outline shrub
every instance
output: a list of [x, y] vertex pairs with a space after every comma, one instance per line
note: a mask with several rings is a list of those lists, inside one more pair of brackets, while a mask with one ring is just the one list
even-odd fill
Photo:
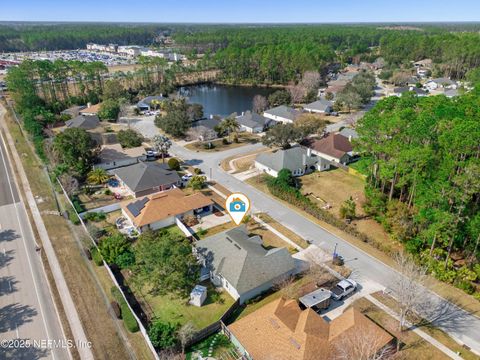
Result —
[[120, 291], [117, 287], [113, 286], [111, 289], [111, 293], [114, 298], [120, 306], [121, 314], [121, 318], [123, 319], [125, 327], [132, 333], [139, 331], [139, 327], [137, 322]]
[[111, 308], [115, 315], [117, 319], [120, 319], [121, 317], [121, 310], [119, 305], [116, 301], [112, 301], [110, 304]]
[[104, 192], [105, 195], [110, 196], [112, 195], [112, 191], [110, 189], [106, 189]]
[[101, 211], [102, 212], [90, 212], [85, 214], [83, 218], [88, 221], [98, 222], [102, 221], [106, 219], [106, 215], [105, 213]]
[[175, 335], [177, 329], [176, 325], [169, 323], [164, 323], [159, 320], [155, 320], [148, 330], [148, 334], [152, 343], [156, 348], [161, 349], [171, 348], [171, 347], [175, 346], [177, 339]]
[[466, 293], [471, 295], [474, 294], [475, 290], [475, 288], [470, 282], [466, 281], [459, 281], [459, 282], [455, 284], [457, 288], [461, 289], [466, 292]]
[[128, 331], [132, 333], [139, 331], [139, 327], [137, 322], [126, 302], [121, 303], [121, 313], [124, 324]]
[[129, 268], [135, 264], [135, 256], [133, 252], [129, 250], [118, 255], [115, 260], [115, 264], [117, 264], [121, 269], [125, 269]]
[[195, 175], [199, 175], [202, 174], [202, 170], [199, 168], [194, 168], [194, 170], [193, 170]]
[[207, 232], [207, 230], [202, 228], [203, 227], [199, 227], [197, 231], [197, 234], [200, 236], [202, 236], [206, 234]]
[[175, 158], [172, 158], [168, 160], [168, 165], [171, 170], [180, 170], [180, 165], [179, 161]]
[[77, 212], [80, 213], [84, 212], [86, 210], [84, 206], [78, 198], [78, 196], [74, 195], [76, 196], [73, 196], [71, 201], [72, 201], [74, 207]]
[[222, 138], [222, 144], [224, 145], [228, 145], [229, 143], [227, 138]]
[[75, 212], [75, 211], [72, 210], [68, 212], [69, 220], [75, 225], [79, 225], [81, 223], [79, 218]]
[[97, 266], [102, 266], [103, 264], [103, 258], [102, 256], [96, 247], [92, 247], [90, 251], [91, 253], [92, 258], [94, 262]]
[[137, 147], [142, 145], [143, 140], [143, 136], [136, 131], [132, 129], [128, 129], [126, 130], [121, 130], [117, 133], [117, 137], [119, 142], [123, 148], [132, 148]]

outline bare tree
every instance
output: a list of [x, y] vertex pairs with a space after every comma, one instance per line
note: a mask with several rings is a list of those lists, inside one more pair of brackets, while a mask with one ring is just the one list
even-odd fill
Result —
[[266, 98], [264, 96], [260, 95], [255, 95], [253, 99], [253, 111], [257, 113], [261, 113], [266, 110], [268, 106], [268, 102]]
[[334, 351], [332, 358], [336, 360], [383, 360], [392, 358], [395, 351], [394, 347], [391, 345], [384, 346], [384, 339], [375, 331], [365, 327], [364, 328], [350, 332], [346, 336], [342, 336], [335, 342]]
[[321, 79], [321, 78], [320, 74], [316, 71], [305, 71], [303, 75], [301, 82], [301, 86], [308, 92], [317, 89], [320, 83]]
[[422, 267], [417, 265], [411, 256], [399, 252], [395, 255], [395, 259], [398, 269], [398, 273], [394, 280], [393, 290], [395, 297], [399, 304], [399, 331], [403, 331], [408, 317], [414, 313], [416, 308], [421, 305], [423, 306], [426, 299], [424, 289], [422, 285], [425, 283], [426, 271], [426, 267]]
[[318, 263], [314, 261], [310, 261], [310, 267], [308, 271], [307, 276], [312, 280], [310, 281], [314, 281], [317, 286], [322, 286], [329, 281], [333, 280], [333, 275], [332, 275], [322, 266]]
[[160, 135], [155, 135], [153, 139], [154, 146], [157, 152], [161, 154], [162, 158], [162, 161], [164, 164], [165, 160], [166, 154], [168, 154], [168, 151], [172, 145], [171, 141], [167, 136], [159, 134]]
[[290, 94], [291, 98], [292, 103], [298, 103], [302, 102], [306, 94], [306, 89], [301, 85], [292, 85], [287, 88], [287, 89]]
[[186, 134], [187, 135], [187, 139], [192, 140], [208, 141], [214, 139], [218, 136], [214, 129], [210, 129], [204, 126], [198, 126], [189, 129]]
[[273, 287], [274, 289], [275, 290], [280, 292], [282, 296], [285, 300], [289, 300], [296, 299], [298, 296], [298, 289], [296, 289], [294, 285], [295, 281], [295, 277], [293, 276], [288, 276], [276, 282]]
[[171, 348], [160, 351], [158, 354], [159, 360], [182, 360], [184, 359], [184, 355], [175, 350]]
[[186, 345], [192, 340], [197, 330], [193, 323], [190, 321], [186, 323], [177, 331], [177, 336], [180, 342], [182, 350], [182, 354], [186, 353], [185, 352]]
[[79, 188], [79, 181], [74, 177], [66, 173], [61, 175], [60, 174], [59, 180], [63, 187], [66, 193], [70, 196], [72, 196]]

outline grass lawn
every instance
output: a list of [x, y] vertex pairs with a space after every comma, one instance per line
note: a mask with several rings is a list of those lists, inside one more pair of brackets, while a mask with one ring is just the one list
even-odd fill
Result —
[[361, 174], [367, 176], [368, 174], [368, 169], [372, 163], [372, 159], [369, 157], [362, 157], [357, 161], [350, 164], [349, 163], [349, 167], [357, 171]]
[[[257, 155], [261, 153], [266, 152], [273, 151], [270, 149], [260, 149], [262, 150], [257, 150], [238, 155], [231, 156], [223, 160], [221, 164], [222, 169], [226, 171], [235, 170], [233, 173], [243, 172], [249, 169], [254, 166], [254, 162]], [[230, 163], [232, 161], [234, 168], [230, 167]]]
[[190, 321], [195, 325], [197, 329], [201, 329], [211, 324], [220, 319], [223, 314], [229, 309], [235, 300], [225, 291], [221, 291], [221, 299], [223, 299], [223, 304], [218, 302], [213, 302], [212, 298], [215, 288], [208, 282], [206, 286], [208, 289], [207, 298], [202, 306], [198, 307], [188, 304], [188, 299], [182, 299], [168, 295], [154, 295], [145, 294], [144, 298], [136, 297], [141, 303], [145, 300], [153, 313], [152, 315], [163, 321], [182, 325]]
[[177, 225], [171, 225], [167, 227], [166, 227], [160, 230], [164, 230], [175, 236], [180, 236], [184, 237], [185, 235], [180, 229]]
[[308, 247], [308, 243], [301, 237], [295, 233], [278, 222], [268, 215], [264, 213], [257, 214], [257, 216], [266, 223], [287, 237], [298, 245], [303, 248], [307, 248]]
[[217, 152], [225, 150], [234, 148], [248, 144], [256, 144], [259, 140], [259, 136], [247, 133], [239, 133], [238, 137], [239, 143], [231, 142], [224, 144], [222, 139], [219, 139], [211, 141], [214, 147], [210, 149], [206, 148], [206, 142], [199, 141], [185, 145], [186, 148], [193, 151], [202, 152]]
[[278, 236], [261, 225], [252, 219], [247, 225], [247, 228], [251, 235], [259, 235], [262, 239], [263, 243], [262, 244], [265, 249], [269, 250], [273, 248], [287, 248], [290, 253], [295, 253], [298, 251], [292, 247], [286, 242]]
[[299, 178], [301, 185], [301, 192], [306, 195], [312, 195], [311, 198], [317, 202], [319, 206], [323, 206], [328, 203], [332, 208], [329, 210], [339, 217], [339, 211], [343, 202], [351, 196], [355, 201], [357, 205], [357, 213], [362, 214], [362, 205], [365, 200], [363, 190], [366, 183], [361, 179], [340, 169], [335, 169], [330, 171], [316, 172], [303, 176]]
[[[353, 305], [368, 317], [391, 334], [400, 339], [401, 343], [403, 343], [399, 354], [401, 359], [412, 360], [429, 360], [433, 359], [437, 360], [450, 359], [449, 357], [416, 334], [411, 331], [404, 331], [403, 333], [399, 333], [397, 329], [398, 325], [397, 321], [386, 313], [364, 298], [360, 298], [353, 303]], [[462, 351], [462, 358], [464, 355]]]
[[[119, 201], [115, 199], [113, 195], [105, 195], [104, 190], [97, 190], [95, 194], [88, 195], [83, 192], [77, 196], [79, 199], [87, 211], [88, 210], [93, 209], [116, 203]], [[130, 196], [123, 199], [122, 201], [132, 199], [134, 198]]]

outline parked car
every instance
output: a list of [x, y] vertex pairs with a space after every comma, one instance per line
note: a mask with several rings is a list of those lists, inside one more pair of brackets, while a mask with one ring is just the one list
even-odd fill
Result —
[[183, 175], [181, 179], [183, 180], [181, 181], [188, 181], [194, 176], [191, 174], [187, 174]]
[[333, 299], [339, 301], [341, 300], [355, 291], [357, 287], [357, 283], [353, 280], [349, 279], [344, 279], [339, 282], [335, 287], [331, 289]]

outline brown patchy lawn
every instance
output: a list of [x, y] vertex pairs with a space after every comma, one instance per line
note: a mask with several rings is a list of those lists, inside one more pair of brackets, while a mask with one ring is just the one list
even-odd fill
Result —
[[193, 151], [202, 152], [217, 152], [230, 149], [235, 148], [249, 144], [253, 144], [259, 142], [259, 136], [247, 133], [239, 133], [238, 138], [240, 142], [234, 143], [236, 142], [230, 142], [227, 144], [223, 144], [223, 140], [219, 139], [211, 141], [215, 148], [209, 149], [205, 148], [206, 142], [199, 141], [185, 145], [185, 149], [186, 148]]

